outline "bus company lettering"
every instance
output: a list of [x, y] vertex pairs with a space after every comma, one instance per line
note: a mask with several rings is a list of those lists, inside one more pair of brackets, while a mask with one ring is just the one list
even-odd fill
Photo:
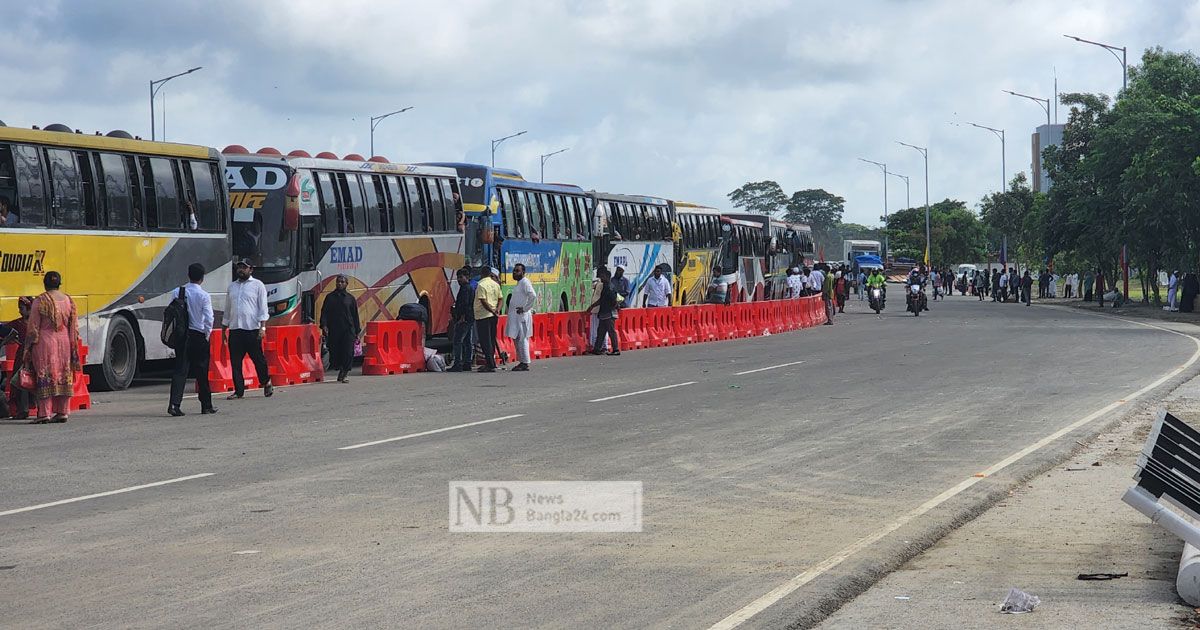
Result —
[[31, 272], [36, 275], [42, 275], [44, 272], [44, 266], [45, 250], [35, 250], [31, 253], [0, 253], [0, 272]]
[[362, 262], [364, 256], [364, 252], [362, 246], [335, 246], [330, 248], [330, 262], [333, 264], [356, 264]]
[[510, 267], [520, 264], [531, 270], [541, 272], [547, 270], [542, 267], [547, 267], [550, 265], [544, 265], [538, 253], [521, 253], [507, 252], [506, 259]]
[[622, 255], [613, 255], [613, 267], [629, 267], [629, 260], [628, 256]]
[[[282, 188], [286, 185], [288, 180], [286, 171], [282, 168], [265, 166], [250, 166], [228, 165], [226, 169], [226, 178], [230, 190], [273, 190]], [[248, 182], [246, 178], [247, 174], [253, 177], [252, 181]]]
[[230, 207], [235, 209], [246, 208], [250, 208], [261, 209], [267, 197], [268, 193], [264, 192], [229, 192]]

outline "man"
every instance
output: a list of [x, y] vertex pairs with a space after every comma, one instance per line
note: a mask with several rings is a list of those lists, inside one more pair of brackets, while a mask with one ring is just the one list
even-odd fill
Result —
[[495, 362], [498, 316], [500, 316], [501, 290], [498, 280], [499, 270], [493, 267], [486, 269], [486, 274], [478, 283], [475, 294], [474, 315], [477, 336], [485, 361], [485, 366], [478, 371], [482, 372], [496, 372], [496, 360]]
[[169, 416], [179, 417], [185, 415], [180, 407], [189, 373], [195, 380], [202, 414], [213, 414], [217, 411], [212, 402], [212, 395], [208, 377], [210, 358], [210, 337], [214, 323], [214, 314], [210, 295], [201, 287], [206, 273], [204, 266], [197, 262], [188, 266], [189, 283], [182, 288], [186, 302], [188, 322], [184, 344], [176, 352], [172, 377], [168, 409]]
[[623, 267], [617, 266], [611, 280], [614, 290], [618, 296], [618, 308], [622, 308], [635, 307], [636, 305], [631, 302], [631, 287], [629, 279], [625, 277]]
[[537, 295], [530, 280], [525, 275], [526, 269], [523, 264], [518, 263], [513, 266], [512, 277], [518, 283], [511, 292], [508, 308], [505, 334], [514, 340], [514, 345], [518, 360], [518, 364], [511, 371], [528, 371], [531, 360], [529, 342], [533, 329], [533, 312], [537, 299]]
[[980, 290], [979, 301], [983, 301], [987, 295], [991, 293], [992, 289], [990, 282], [990, 275], [985, 270], [981, 274], [982, 289]]
[[1095, 274], [1095, 293], [1097, 297], [1099, 308], [1104, 308], [1104, 298], [1106, 286], [1105, 279], [1102, 269], [1097, 268]]
[[1083, 279], [1083, 298], [1085, 302], [1089, 302], [1093, 301], [1093, 293], [1094, 281], [1095, 279], [1092, 270], [1088, 269], [1085, 273]]
[[325, 297], [320, 318], [320, 327], [328, 346], [331, 360], [331, 367], [335, 366], [339, 369], [337, 379], [339, 383], [348, 383], [347, 377], [353, 363], [354, 345], [361, 332], [361, 328], [357, 300], [348, 291], [348, 277], [340, 273], [335, 280], [335, 290]]
[[834, 301], [835, 283], [833, 275], [822, 273], [822, 286], [821, 293], [826, 312], [827, 320], [824, 325], [832, 325], [834, 314]]
[[840, 268], [834, 275], [834, 299], [836, 308], [838, 313], [844, 313], [844, 308], [847, 289], [847, 280], [844, 276]]
[[861, 301], [866, 299], [866, 284], [868, 279], [868, 275], [864, 270], [860, 269], [858, 276], [857, 286], [859, 299]]
[[823, 263], [814, 266], [809, 276], [810, 288], [811, 294], [823, 294], [824, 283], [826, 272], [823, 268]]
[[805, 281], [798, 267], [792, 267], [787, 270], [786, 285], [786, 298], [797, 298], [804, 295], [805, 287]]
[[[663, 275], [661, 266], [656, 266], [646, 284], [647, 308], [668, 307], [671, 305], [672, 293], [672, 286], [670, 280]], [[789, 270], [789, 282], [791, 275], [791, 270]]]
[[613, 285], [611, 273], [604, 267], [598, 270], [599, 294], [589, 306], [588, 310], [595, 315], [595, 319], [598, 323], [595, 333], [591, 354], [596, 355], [602, 355], [606, 336], [608, 340], [610, 348], [609, 356], [620, 356], [618, 335], [615, 330], [615, 319], [617, 315], [617, 295]]
[[10, 202], [9, 197], [0, 194], [0, 227], [7, 226], [13, 226], [17, 224], [16, 216], [11, 213]]
[[1169, 276], [1168, 285], [1168, 308], [1170, 312], [1178, 312], [1177, 301], [1179, 278], [1179, 270], [1173, 270]]
[[274, 395], [262, 346], [268, 317], [266, 288], [262, 282], [252, 277], [253, 267], [248, 259], [242, 259], [235, 264], [236, 280], [229, 286], [222, 325], [225, 332], [225, 340], [229, 347], [235, 391], [226, 399], [231, 400], [243, 398], [245, 390], [243, 371], [243, 359], [249, 355], [255, 367], [258, 378], [264, 389], [264, 397]]
[[935, 269], [937, 268], [931, 268], [930, 273], [930, 281], [933, 291], [932, 299], [935, 301], [939, 298], [941, 290], [941, 273]]
[[1021, 299], [1025, 302], [1026, 306], [1031, 306], [1031, 296], [1033, 283], [1033, 279], [1028, 268], [1025, 272], [1020, 284], [1021, 292]]
[[1014, 301], [1020, 301], [1020, 286], [1021, 284], [1020, 277], [1015, 267], [1009, 269], [1009, 293], [1014, 299]]
[[457, 271], [458, 292], [451, 312], [453, 331], [453, 366], [446, 371], [453, 372], [470, 372], [473, 368], [473, 362], [474, 350], [472, 337], [475, 326], [474, 313], [475, 291], [471, 284], [471, 272], [469, 268], [465, 267]]
[[881, 290], [882, 297], [886, 298], [886, 278], [881, 269], [876, 268], [872, 270], [870, 277], [866, 281], [868, 289], [877, 288]]

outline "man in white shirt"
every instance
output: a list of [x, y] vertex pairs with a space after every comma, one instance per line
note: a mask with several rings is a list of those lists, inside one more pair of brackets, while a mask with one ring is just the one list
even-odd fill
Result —
[[823, 290], [824, 272], [818, 268], [814, 268], [809, 276], [809, 288], [812, 293], [820, 294]]
[[192, 263], [188, 268], [189, 283], [183, 287], [188, 316], [188, 326], [185, 343], [176, 353], [168, 409], [168, 414], [177, 417], [185, 415], [180, 408], [186, 383], [190, 373], [195, 379], [202, 414], [214, 414], [217, 410], [213, 405], [208, 376], [210, 356], [209, 338], [213, 328], [214, 316], [210, 295], [201, 287], [206, 271], [201, 263]]
[[787, 293], [787, 298], [797, 298], [804, 295], [805, 281], [803, 277], [800, 273], [800, 269], [796, 267], [788, 268], [786, 281]]
[[253, 267], [248, 259], [242, 259], [235, 264], [236, 279], [228, 289], [226, 308], [223, 315], [223, 326], [226, 330], [225, 339], [229, 347], [235, 392], [227, 398], [231, 400], [243, 398], [245, 389], [242, 368], [245, 355], [249, 355], [255, 367], [258, 378], [264, 389], [264, 396], [271, 397], [273, 391], [262, 346], [268, 314], [265, 284], [252, 276]]
[[646, 307], [665, 307], [670, 306], [671, 302], [672, 288], [670, 280], [663, 275], [661, 267], [656, 266], [653, 271], [652, 275], [647, 281], [645, 287], [647, 298]]

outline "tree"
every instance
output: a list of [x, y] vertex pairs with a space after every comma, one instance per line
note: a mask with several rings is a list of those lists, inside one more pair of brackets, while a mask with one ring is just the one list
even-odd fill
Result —
[[[933, 266], [940, 267], [956, 263], [981, 261], [985, 256], [986, 248], [986, 229], [975, 214], [970, 211], [963, 201], [947, 199], [930, 206], [930, 261]], [[923, 207], [903, 209], [888, 216], [887, 228], [892, 254], [923, 260], [925, 248], [925, 212]]]
[[807, 189], [793, 193], [787, 205], [785, 220], [807, 224], [813, 229], [813, 237], [819, 251], [823, 246], [827, 252], [840, 251], [841, 239], [836, 228], [841, 224], [841, 218], [844, 212], [845, 199], [821, 189]]
[[770, 180], [747, 183], [728, 194], [728, 198], [733, 206], [750, 213], [773, 215], [782, 213], [787, 209], [788, 199], [779, 184]]

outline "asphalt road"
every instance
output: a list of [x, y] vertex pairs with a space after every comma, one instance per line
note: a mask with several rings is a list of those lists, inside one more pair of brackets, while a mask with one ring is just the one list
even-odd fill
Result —
[[[162, 385], [94, 396], [95, 407], [63, 425], [0, 424], [0, 625], [12, 627], [709, 627], [805, 572], [818, 573], [751, 617], [744, 627], [775, 627], [816, 618], [913, 543], [907, 533], [938, 531], [1005, 484], [1040, 465], [1038, 451], [932, 508], [922, 505], [1004, 458], [1159, 378], [1189, 360], [1196, 348], [1190, 340], [1144, 326], [1062, 310], [987, 303], [956, 297], [918, 318], [902, 313], [898, 299], [878, 318], [855, 299], [836, 324], [777, 336], [536, 363], [530, 373], [405, 375], [279, 389], [273, 399], [218, 400], [219, 415], [200, 417], [195, 399], [185, 401], [186, 418], [168, 418]], [[643, 533], [468, 534], [448, 532], [448, 481], [469, 480], [626, 480], [645, 484]], [[202, 477], [14, 513], [22, 508], [208, 473]], [[505, 417], [501, 420], [350, 450], [342, 447]], [[677, 387], [600, 402], [587, 401], [672, 385]]]

